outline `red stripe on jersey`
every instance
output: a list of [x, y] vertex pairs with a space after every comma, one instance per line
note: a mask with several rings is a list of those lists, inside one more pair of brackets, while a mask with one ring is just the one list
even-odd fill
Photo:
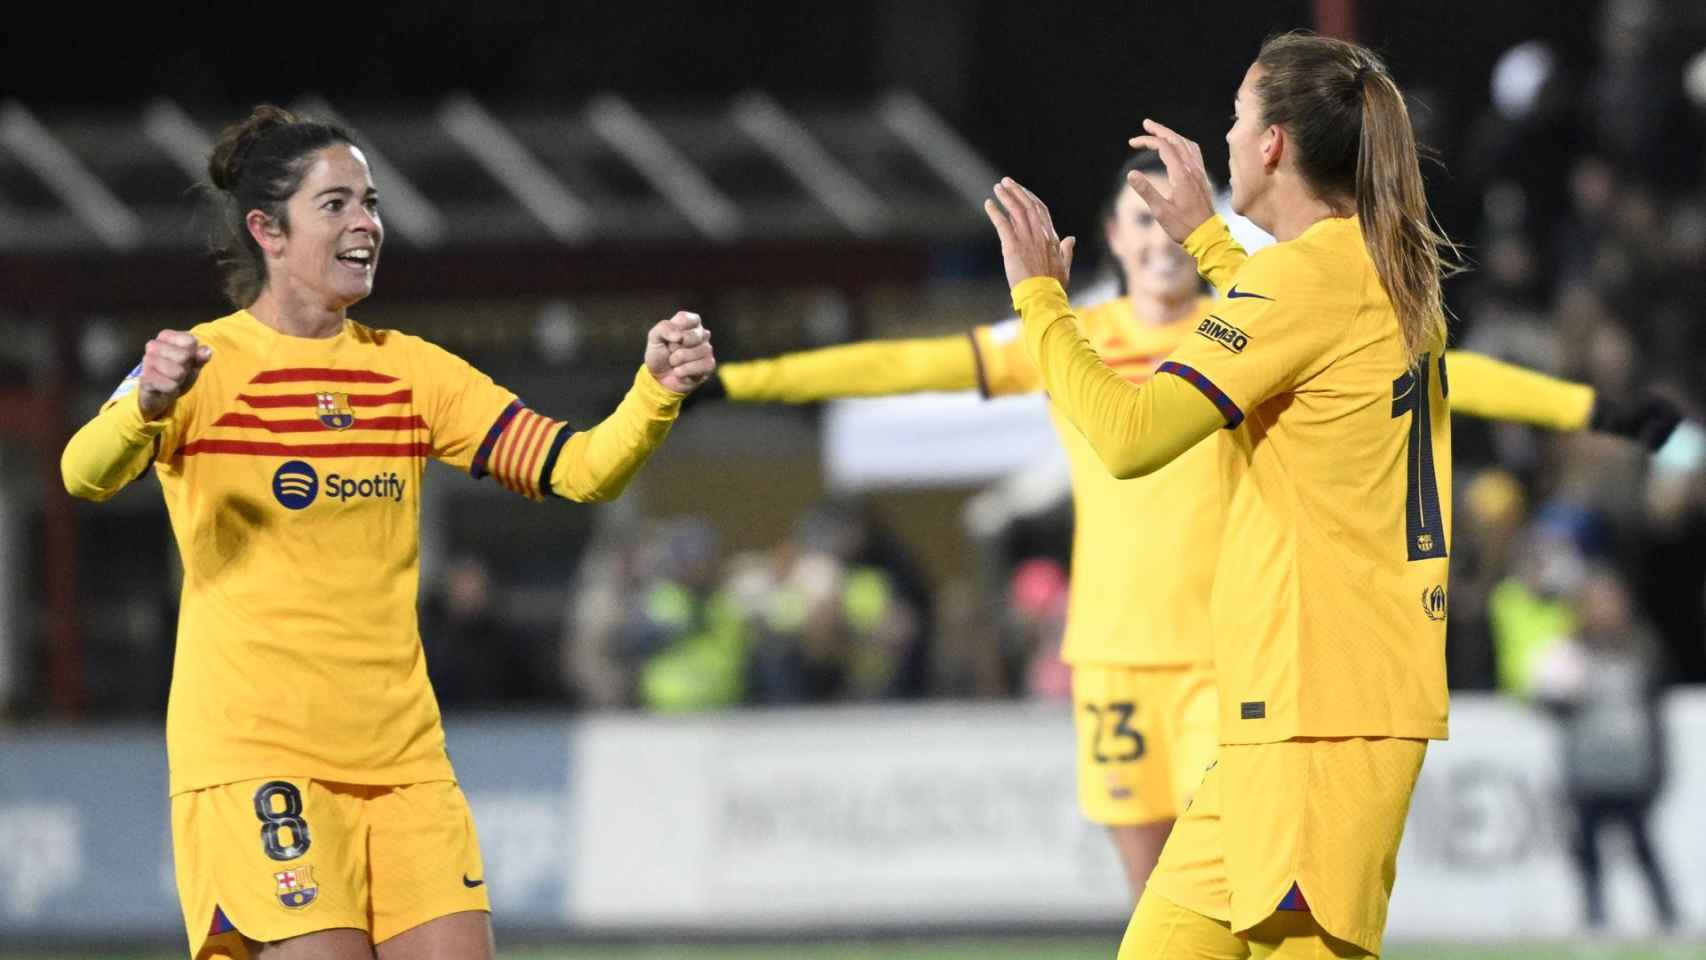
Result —
[[430, 444], [425, 442], [405, 443], [360, 443], [304, 444], [294, 445], [272, 442], [217, 439], [201, 439], [185, 445], [180, 452], [184, 457], [202, 454], [227, 454], [261, 456], [310, 457], [413, 457], [424, 458], [430, 454]]
[[531, 437], [539, 430], [544, 418], [530, 410], [524, 410], [511, 425], [512, 434], [507, 453], [504, 460], [502, 471], [521, 492], [525, 493], [528, 486], [526, 477], [523, 471], [524, 452]]
[[398, 378], [371, 371], [322, 368], [285, 368], [261, 372], [251, 379], [249, 383], [260, 384], [320, 381], [346, 383], [396, 383]]
[[[317, 398], [315, 394], [256, 395], [239, 394], [237, 399], [253, 408], [313, 407], [317, 406]], [[348, 402], [353, 407], [367, 407], [412, 402], [412, 390], [406, 389], [387, 394], [375, 395], [348, 394]]]
[[527, 422], [531, 412], [523, 406], [510, 420], [500, 435], [488, 461], [488, 470], [507, 489], [511, 473], [509, 462], [516, 440], [516, 436], [521, 426]]
[[[212, 426], [260, 429], [273, 433], [325, 432], [328, 428], [319, 420], [268, 420], [249, 414], [225, 413]], [[427, 425], [419, 415], [407, 417], [394, 416], [359, 418], [347, 429], [366, 430], [402, 430], [427, 429]]]
[[523, 457], [523, 471], [522, 478], [529, 488], [537, 495], [540, 481], [539, 470], [539, 463], [545, 440], [551, 433], [556, 422], [541, 416], [542, 427], [531, 440], [528, 448]]
[[527, 490], [530, 496], [537, 495], [537, 459], [542, 440], [549, 430], [551, 420], [543, 416], [537, 416], [535, 425], [524, 437], [517, 464], [517, 479]]

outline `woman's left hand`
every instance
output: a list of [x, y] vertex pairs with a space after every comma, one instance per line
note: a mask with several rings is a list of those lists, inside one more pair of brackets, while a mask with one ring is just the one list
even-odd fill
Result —
[[700, 318], [697, 314], [682, 311], [654, 326], [649, 333], [645, 355], [645, 365], [656, 380], [667, 389], [679, 393], [689, 393], [703, 383], [715, 369], [716, 363], [711, 343], [711, 332], [702, 326]]
[[994, 186], [995, 198], [986, 200], [984, 206], [1000, 240], [1004, 267], [1010, 288], [1017, 286], [1025, 280], [1039, 276], [1052, 276], [1065, 288], [1068, 282], [1075, 241], [1074, 237], [1059, 239], [1047, 208], [1034, 194], [1010, 178], [1004, 178]]

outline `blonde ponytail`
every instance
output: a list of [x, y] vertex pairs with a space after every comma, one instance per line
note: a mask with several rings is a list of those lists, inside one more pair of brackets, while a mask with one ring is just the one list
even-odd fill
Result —
[[1262, 104], [1264, 125], [1281, 125], [1298, 148], [1300, 170], [1318, 195], [1354, 197], [1368, 252], [1396, 314], [1410, 365], [1431, 345], [1444, 343], [1445, 315], [1440, 279], [1463, 270], [1457, 247], [1436, 224], [1427, 204], [1414, 134], [1402, 94], [1376, 54], [1356, 44], [1295, 31], [1268, 39], [1255, 61], [1263, 69], [1257, 88]]

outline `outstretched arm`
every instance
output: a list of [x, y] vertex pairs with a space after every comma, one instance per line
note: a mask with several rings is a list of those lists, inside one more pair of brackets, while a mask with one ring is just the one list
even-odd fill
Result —
[[1449, 396], [1452, 411], [1484, 418], [1518, 422], [1561, 431], [1591, 430], [1621, 435], [1654, 451], [1663, 445], [1683, 417], [1679, 406], [1660, 394], [1643, 392], [1629, 399], [1604, 395], [1588, 385], [1562, 380], [1474, 352], [1453, 350], [1446, 353]]
[[1446, 353], [1449, 399], [1453, 413], [1465, 413], [1475, 417], [1519, 422], [1564, 431], [1582, 430], [1587, 427], [1596, 396], [1592, 387], [1561, 380], [1475, 352], [1452, 350]]
[[979, 386], [975, 343], [965, 335], [947, 337], [872, 341], [791, 353], [768, 359], [723, 364], [715, 375], [728, 399], [736, 402], [804, 404], [839, 398], [886, 396], [918, 392], [967, 390]]
[[603, 502], [617, 498], [672, 429], [684, 394], [665, 389], [646, 367], [637, 372], [632, 386], [616, 410], [594, 427], [582, 432], [562, 427], [542, 463], [541, 474], [548, 479], [551, 494], [580, 502]]
[[617, 410], [593, 428], [570, 434], [566, 427], [561, 430], [541, 469], [555, 495], [582, 502], [598, 502], [616, 498], [667, 435], [679, 411], [682, 398], [713, 375], [716, 365], [710, 341], [711, 337], [696, 314], [682, 312], [654, 326], [648, 334], [645, 363]]
[[685, 395], [705, 382], [716, 368], [709, 335], [695, 314], [679, 313], [650, 329], [644, 363], [618, 408], [596, 426], [580, 431], [537, 413], [458, 357], [428, 344], [427, 361], [438, 369], [426, 382], [434, 388], [427, 406], [434, 428], [434, 456], [454, 466], [465, 468], [477, 479], [488, 475], [505, 487], [536, 501], [550, 495], [586, 502], [605, 501], [619, 495], [670, 431]]
[[71, 438], [61, 456], [62, 480], [71, 496], [98, 501], [108, 499], [147, 469], [155, 454], [157, 444], [169, 427], [179, 398], [193, 387], [201, 368], [212, 358], [212, 350], [188, 332], [164, 330], [146, 344], [143, 361], [106, 406]]

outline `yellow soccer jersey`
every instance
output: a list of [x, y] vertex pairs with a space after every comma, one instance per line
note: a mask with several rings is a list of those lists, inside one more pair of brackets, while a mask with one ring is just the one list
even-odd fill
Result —
[[[1069, 612], [1061, 656], [1069, 663], [1155, 666], [1206, 663], [1211, 657], [1207, 601], [1215, 564], [1213, 545], [1219, 541], [1227, 470], [1234, 468], [1227, 444], [1219, 438], [1200, 444], [1152, 475], [1125, 480], [1113, 478], [1078, 429], [1051, 403], [1049, 414], [1069, 460], [1075, 513]], [[1157, 367], [1215, 306], [1205, 297], [1187, 320], [1161, 326], [1140, 323], [1126, 297], [1080, 310], [1077, 318], [1082, 334], [1106, 364], [1133, 383], [1147, 382]], [[1027, 393], [1041, 389], [1041, 379], [1014, 322], [974, 330], [979, 387], [987, 395]]]
[[1444, 652], [1451, 465], [1446, 368], [1437, 342], [1409, 369], [1396, 317], [1368, 255], [1357, 219], [1322, 220], [1294, 239], [1251, 255], [1212, 314], [1160, 368], [1193, 384], [1222, 411], [1244, 471], [1229, 504], [1211, 603], [1223, 743], [1258, 743], [1301, 737], [1379, 736], [1445, 738], [1448, 706]]
[[[214, 352], [197, 381], [160, 422], [143, 423], [129, 379], [97, 420], [116, 417], [131, 449], [146, 432], [185, 571], [167, 728], [172, 793], [256, 777], [296, 776], [351, 783], [394, 784], [453, 778], [417, 629], [420, 488], [427, 458], [435, 458], [536, 499], [549, 492], [572, 431], [523, 407], [515, 396], [456, 356], [418, 338], [347, 321], [341, 334], [324, 340], [285, 336], [241, 311], [190, 331]], [[678, 398], [643, 373], [660, 422], [672, 419]], [[607, 434], [607, 443], [646, 450], [668, 430], [666, 421], [646, 436]], [[80, 434], [66, 451], [69, 487], [73, 461], [92, 461]], [[112, 490], [84, 481], [83, 494], [100, 498]], [[579, 433], [571, 452], [586, 453], [588, 433]]]

